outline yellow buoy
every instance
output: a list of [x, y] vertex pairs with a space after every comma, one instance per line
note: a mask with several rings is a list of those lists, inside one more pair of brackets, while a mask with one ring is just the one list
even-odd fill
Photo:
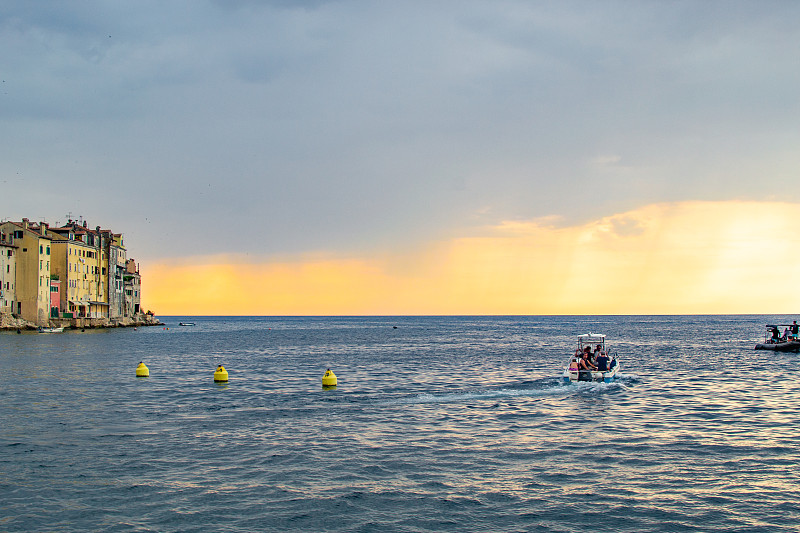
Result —
[[136, 377], [149, 377], [149, 368], [142, 362], [140, 362], [136, 369]]
[[228, 373], [225, 368], [221, 365], [219, 365], [216, 370], [214, 374], [214, 382], [228, 382]]
[[337, 378], [333, 371], [328, 368], [322, 378], [322, 388], [333, 388], [337, 386]]

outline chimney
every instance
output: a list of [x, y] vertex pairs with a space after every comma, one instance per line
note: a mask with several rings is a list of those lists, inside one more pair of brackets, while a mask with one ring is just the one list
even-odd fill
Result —
[[49, 224], [46, 224], [48, 223], [42, 221], [41, 223], [40, 221], [40, 233], [42, 236], [46, 236], [47, 232], [47, 231], [49, 228]]
[[29, 220], [28, 218], [23, 218], [22, 221], [22, 225], [25, 230], [29, 229], [28, 228]]
[[88, 222], [84, 220], [83, 223], [83, 227], [86, 229], [88, 229]]

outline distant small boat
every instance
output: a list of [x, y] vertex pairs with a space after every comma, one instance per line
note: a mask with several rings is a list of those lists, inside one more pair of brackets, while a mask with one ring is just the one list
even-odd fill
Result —
[[[792, 327], [796, 328], [797, 324], [785, 325], [777, 324], [779, 325], [766, 325], [765, 342], [755, 344], [755, 350], [769, 350], [781, 352], [800, 352], [800, 340], [795, 333], [792, 332]], [[785, 327], [783, 335], [781, 337], [779, 328]]]
[[179, 322], [179, 326], [195, 326], [195, 323], [193, 322]]
[[38, 329], [39, 333], [61, 333], [64, 331], [64, 327], [39, 327]]

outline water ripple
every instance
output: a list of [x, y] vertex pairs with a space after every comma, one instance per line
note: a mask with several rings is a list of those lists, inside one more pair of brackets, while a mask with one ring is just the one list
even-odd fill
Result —
[[[800, 474], [796, 473], [800, 450], [795, 428], [800, 397], [793, 373], [797, 355], [752, 351], [763, 324], [784, 318], [763, 316], [629, 317], [497, 317], [191, 318], [197, 327], [150, 328], [52, 336], [0, 334], [0, 376], [15, 376], [0, 388], [0, 531], [382, 531], [795, 531], [800, 528]], [[563, 385], [558, 376], [578, 332], [605, 331], [624, 365], [618, 382]], [[340, 381], [336, 390], [322, 390], [320, 380], [325, 368], [335, 369]], [[213, 384], [212, 373], [223, 362], [231, 375], [228, 385]], [[134, 370], [139, 361], [147, 361], [152, 377], [136, 380]]]

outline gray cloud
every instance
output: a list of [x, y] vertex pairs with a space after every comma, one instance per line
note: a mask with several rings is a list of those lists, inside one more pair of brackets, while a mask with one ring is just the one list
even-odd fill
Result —
[[62, 222], [67, 211], [126, 234], [128, 244], [145, 257], [242, 251], [262, 255], [320, 249], [350, 250], [455, 235], [472, 225], [557, 214], [576, 221], [655, 201], [779, 197], [796, 201], [799, 38], [794, 24], [800, 7], [792, 3], [704, 2], [424, 2], [162, 2], [116, 3], [9, 2], [0, 7], [0, 77], [0, 213], [9, 218], [33, 217]]

